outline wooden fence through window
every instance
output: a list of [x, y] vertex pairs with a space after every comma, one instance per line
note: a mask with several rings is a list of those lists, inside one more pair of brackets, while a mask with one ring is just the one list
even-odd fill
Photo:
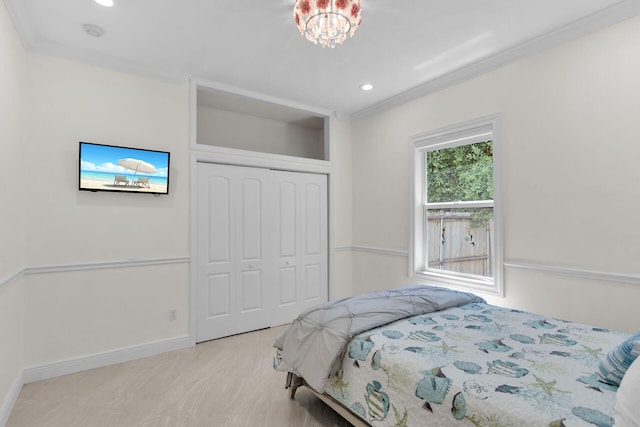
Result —
[[471, 213], [465, 212], [451, 212], [439, 210], [429, 211], [427, 228], [428, 236], [427, 242], [428, 266], [430, 268], [488, 277], [493, 277], [492, 255], [493, 251], [493, 219], [476, 227], [472, 227]]

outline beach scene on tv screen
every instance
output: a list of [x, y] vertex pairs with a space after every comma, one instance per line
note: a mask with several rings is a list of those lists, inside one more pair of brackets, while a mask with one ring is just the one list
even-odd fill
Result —
[[169, 158], [168, 153], [151, 151], [140, 149], [88, 144], [81, 144], [80, 157], [80, 188], [90, 190], [101, 190], [157, 193], [168, 193], [168, 166]]

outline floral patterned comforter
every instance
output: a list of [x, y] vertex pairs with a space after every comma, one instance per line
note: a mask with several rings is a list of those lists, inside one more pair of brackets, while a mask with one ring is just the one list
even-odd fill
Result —
[[596, 381], [595, 371], [602, 357], [626, 338], [627, 334], [480, 303], [473, 303], [425, 315], [418, 315], [367, 331], [353, 338], [344, 357], [342, 369], [330, 379], [326, 392], [372, 426], [553, 426], [613, 426], [616, 388]]

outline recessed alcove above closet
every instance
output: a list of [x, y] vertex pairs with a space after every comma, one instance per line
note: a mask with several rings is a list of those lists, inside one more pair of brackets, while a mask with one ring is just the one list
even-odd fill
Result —
[[194, 90], [196, 99], [195, 130], [195, 143], [198, 148], [215, 147], [326, 161], [329, 157], [328, 115], [308, 110], [283, 101], [233, 92], [217, 88], [196, 84]]

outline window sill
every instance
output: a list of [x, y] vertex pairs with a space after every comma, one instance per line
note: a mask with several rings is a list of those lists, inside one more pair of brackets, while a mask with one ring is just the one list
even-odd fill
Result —
[[461, 290], [468, 291], [485, 293], [496, 296], [504, 297], [503, 289], [500, 283], [496, 283], [495, 279], [476, 279], [468, 277], [455, 276], [447, 274], [443, 274], [428, 270], [415, 271], [413, 279], [419, 281], [427, 282], [430, 284]]

